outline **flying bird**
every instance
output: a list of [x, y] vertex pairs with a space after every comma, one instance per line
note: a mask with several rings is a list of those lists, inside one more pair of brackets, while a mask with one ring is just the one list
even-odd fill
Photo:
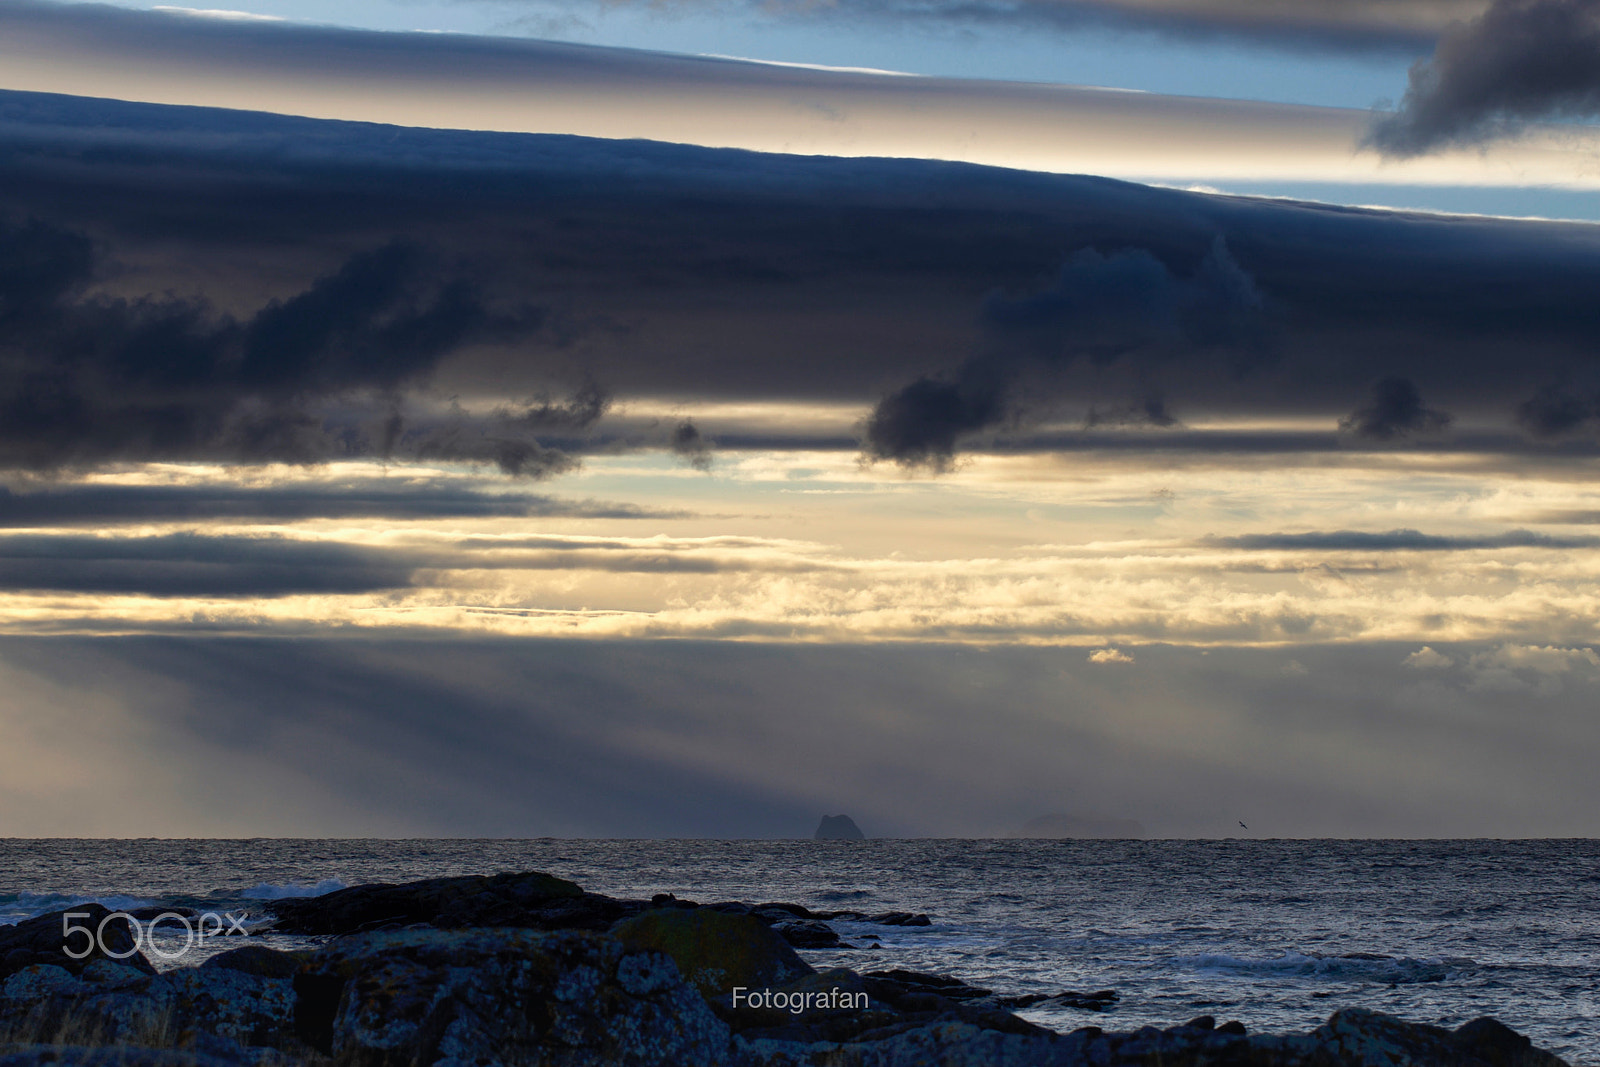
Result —
[[1248, 829], [1248, 827], [1241, 821], [1239, 821], [1239, 825], [1243, 828]]

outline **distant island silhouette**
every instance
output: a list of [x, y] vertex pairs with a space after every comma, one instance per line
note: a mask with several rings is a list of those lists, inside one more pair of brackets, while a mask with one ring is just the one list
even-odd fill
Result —
[[849, 815], [843, 814], [830, 816], [823, 816], [813, 836], [815, 840], [865, 840], [865, 835]]

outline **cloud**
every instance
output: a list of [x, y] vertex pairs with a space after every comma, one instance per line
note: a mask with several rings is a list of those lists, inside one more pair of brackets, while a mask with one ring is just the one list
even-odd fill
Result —
[[1576, 432], [1600, 414], [1594, 401], [1574, 396], [1558, 386], [1546, 386], [1516, 408], [1516, 422], [1536, 438], [1553, 438]]
[[1134, 657], [1115, 648], [1103, 648], [1091, 652], [1088, 657], [1088, 662], [1096, 664], [1129, 664], [1134, 662]]
[[1371, 402], [1340, 420], [1339, 429], [1368, 440], [1388, 441], [1416, 434], [1436, 433], [1448, 427], [1452, 420], [1450, 414], [1425, 407], [1418, 389], [1409, 379], [1390, 376], [1373, 385]]
[[922, 377], [879, 401], [866, 422], [864, 454], [872, 459], [891, 459], [908, 467], [925, 466], [938, 472], [949, 469], [960, 438], [999, 423], [1006, 410], [998, 393], [988, 384], [943, 382]]
[[339, 543], [303, 541], [277, 537], [236, 537], [177, 534], [163, 536], [119, 538], [23, 535], [0, 536], [0, 589], [143, 595], [161, 597], [273, 597], [299, 593], [350, 594], [402, 588], [410, 585], [413, 565], [398, 554]]
[[1561, 674], [1585, 667], [1600, 667], [1600, 656], [1591, 648], [1562, 648], [1564, 647], [1505, 644], [1489, 652], [1476, 654], [1472, 661], [1475, 666], [1503, 667], [1543, 674]]
[[1556, 120], [1582, 120], [1600, 117], [1600, 10], [1589, 0], [1496, 0], [1479, 18], [1452, 28], [1440, 40], [1431, 59], [1415, 64], [1410, 73], [1409, 87], [1398, 111], [1374, 120], [1367, 141], [1391, 157], [1406, 158], [1454, 145], [1478, 144], [1519, 134], [1529, 123]]
[[31, 527], [229, 520], [294, 521], [321, 518], [434, 519], [438, 518], [553, 517], [629, 519], [682, 517], [682, 513], [622, 503], [565, 499], [537, 495], [482, 492], [443, 482], [407, 480], [386, 484], [379, 480], [335, 483], [327, 486], [133, 485], [97, 484], [46, 485], [23, 490], [0, 487], [0, 527]]
[[[459, 536], [415, 531], [383, 536], [290, 536], [279, 532], [215, 533], [187, 531], [169, 534], [39, 533], [0, 535], [0, 591], [20, 593], [60, 592], [188, 599], [279, 598], [313, 593], [327, 597], [410, 591], [426, 599], [428, 590], [449, 590], [448, 597], [503, 606], [507, 588], [516, 589], [516, 572], [565, 572], [570, 583], [577, 575], [640, 574], [706, 576], [753, 574], [766, 577], [849, 573], [849, 565], [818, 557], [803, 543], [734, 538], [640, 538]], [[313, 611], [326, 611], [331, 603], [325, 599]], [[109, 616], [118, 609], [99, 604]]]
[[1448, 656], [1438, 652], [1429, 646], [1425, 646], [1409, 655], [1403, 661], [1404, 666], [1418, 670], [1441, 670], [1454, 665], [1454, 660]]
[[[323, 123], [259, 115], [0, 93], [8, 150], [0, 168], [12, 214], [0, 221], [8, 373], [0, 381], [0, 466], [46, 469], [154, 459], [248, 462], [394, 456], [482, 464], [537, 477], [569, 472], [586, 453], [662, 448], [663, 432], [608, 400], [781, 405], [824, 403], [844, 413], [832, 426], [696, 414], [695, 431], [727, 450], [859, 448], [866, 457], [940, 470], [964, 450], [1339, 451], [1332, 416], [1377, 382], [1408, 381], [1365, 405], [1349, 426], [1392, 445], [1523, 456], [1584, 454], [1595, 442], [1533, 438], [1511, 425], [1533, 382], [1559, 382], [1575, 398], [1600, 394], [1591, 345], [1600, 327], [1600, 244], [1587, 226], [1419, 216], [1186, 193], [1109, 181], [899, 160], [776, 157], [673, 145]], [[1440, 443], [1423, 439], [1445, 410], [1465, 428]]]
[[689, 465], [698, 470], [709, 471], [712, 465], [712, 444], [698, 429], [691, 420], [685, 419], [675, 426], [670, 435], [670, 445], [672, 452], [686, 461]]
[[1108, 426], [1157, 428], [1162, 429], [1181, 426], [1181, 422], [1168, 411], [1164, 399], [1158, 396], [1150, 396], [1142, 401], [1118, 406], [1101, 407], [1092, 403], [1084, 422], [1085, 430]]
[[1453, 17], [1468, 17], [1480, 13], [1484, 5], [1476, 0], [1412, 0], [1406, 3], [1361, 2], [1332, 5], [1308, 0], [1264, 6], [1239, 0], [1016, 0], [1006, 4], [991, 0], [936, 0], [914, 4], [905, 0], [849, 0], [823, 5], [796, 0], [761, 3], [707, 3], [702, 6], [731, 18], [759, 17], [800, 24], [823, 21], [890, 25], [897, 33], [927, 28], [959, 27], [970, 32], [1000, 30], [1070, 34], [1096, 31], [1317, 52], [1415, 54], [1428, 49]]
[[[0, 378], [0, 465], [44, 470], [116, 460], [209, 458], [251, 462], [312, 462], [343, 455], [388, 455], [407, 440], [392, 419], [381, 428], [332, 422], [334, 404], [354, 394], [385, 396], [427, 379], [442, 359], [467, 343], [505, 342], [538, 329], [539, 314], [526, 308], [501, 314], [487, 309], [471, 281], [417, 246], [397, 240], [358, 252], [290, 298], [270, 301], [245, 319], [216, 311], [203, 299], [161, 295], [117, 299], [88, 291], [99, 266], [85, 234], [32, 220], [0, 227], [0, 342], [8, 352], [5, 377]], [[415, 452], [498, 464], [508, 473], [540, 475], [570, 468], [573, 461], [516, 432], [464, 444], [437, 432], [415, 436]], [[552, 409], [548, 406], [497, 420], [512, 429], [539, 427]], [[585, 396], [578, 401], [586, 411], [596, 402]]]
[[[820, 69], [507, 37], [365, 31], [318, 26], [205, 19], [102, 5], [5, 0], [0, 6], [0, 58], [12, 89], [460, 130], [504, 130], [712, 145], [797, 154], [950, 158], [1006, 167], [1182, 181], [1356, 181], [1462, 185], [1595, 184], [1581, 157], [1537, 143], [1387, 165], [1377, 151], [1351, 152], [1371, 119], [1368, 111], [1123, 92], [1080, 87]], [[1238, 0], [937, 0], [927, 4], [887, 0], [889, 15], [936, 26], [968, 16], [1039, 28], [1052, 15], [1104, 13], [1111, 22], [1255, 28], [1307, 43], [1338, 42], [1340, 25], [1389, 26], [1355, 47], [1367, 48], [1395, 27], [1420, 52], [1450, 18], [1482, 10], [1478, 0], [1257, 3]], [[816, 16], [835, 8], [849, 18], [886, 0], [822, 5], [794, 2]], [[730, 0], [732, 18], [748, 17], [755, 0]]]
[[1493, 650], [1473, 654], [1468, 661], [1468, 689], [1497, 694], [1533, 694], [1547, 699], [1563, 694], [1566, 688], [1564, 677], [1576, 673], [1592, 676], [1587, 669], [1600, 667], [1600, 656], [1589, 648], [1505, 644]]
[[[1018, 389], [1032, 374], [1064, 370], [1079, 362], [1102, 368], [1133, 353], [1153, 350], [1160, 359], [1211, 347], [1241, 353], [1260, 345], [1260, 316], [1264, 302], [1252, 279], [1235, 261], [1219, 236], [1186, 276], [1177, 275], [1149, 249], [1127, 248], [1106, 255], [1090, 247], [1073, 254], [1044, 288], [1015, 296], [995, 291], [984, 302], [980, 318], [990, 335], [981, 350], [964, 361], [951, 382], [922, 377], [880, 401], [866, 424], [865, 456], [939, 470], [947, 469], [962, 437], [996, 426], [1016, 411]], [[1167, 427], [1177, 423], [1160, 400], [1149, 399], [1122, 412], [1122, 421]]]
[[1515, 530], [1499, 534], [1468, 536], [1430, 535], [1411, 529], [1397, 529], [1381, 532], [1369, 532], [1349, 530], [1290, 533], [1248, 534], [1206, 538], [1202, 544], [1248, 551], [1471, 551], [1513, 548], [1530, 548], [1560, 550], [1600, 547], [1600, 537], [1559, 537], [1526, 530]]

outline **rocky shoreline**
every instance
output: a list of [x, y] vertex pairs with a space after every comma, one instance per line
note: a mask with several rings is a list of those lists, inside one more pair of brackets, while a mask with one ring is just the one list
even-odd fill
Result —
[[[197, 965], [156, 972], [126, 923], [96, 904], [36, 917], [0, 933], [0, 1067], [52, 1064], [221, 1067], [297, 1064], [361, 1067], [492, 1064], [574, 1067], [910, 1067], [914, 1065], [1248, 1067], [1560, 1067], [1564, 1062], [1490, 1017], [1447, 1030], [1356, 1008], [1343, 1008], [1307, 1035], [1263, 1035], [1208, 1017], [1121, 1033], [1090, 1025], [1065, 1034], [1043, 1029], [1011, 1012], [1044, 1001], [1098, 1013], [1116, 1004], [1115, 990], [1010, 997], [944, 976], [892, 970], [814, 970], [794, 949], [844, 947], [828, 921], [925, 926], [927, 915], [818, 912], [787, 903], [694, 902], [663, 894], [648, 901], [617, 900], [539, 872], [350, 887], [321, 897], [270, 902], [276, 932], [326, 938], [316, 947], [286, 953], [254, 937]], [[64, 950], [64, 923], [98, 930]]]

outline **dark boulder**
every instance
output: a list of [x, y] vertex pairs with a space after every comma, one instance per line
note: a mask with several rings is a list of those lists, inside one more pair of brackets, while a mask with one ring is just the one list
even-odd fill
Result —
[[1347, 1008], [1339, 1011], [1309, 1036], [1345, 1063], [1365, 1065], [1407, 1063], [1462, 1067], [1564, 1067], [1562, 1059], [1533, 1047], [1529, 1039], [1491, 1018], [1478, 1018], [1454, 1030], [1410, 1022], [1381, 1013], [1359, 1008]]
[[865, 836], [850, 816], [843, 814], [830, 816], [824, 814], [814, 835], [814, 840], [864, 840]]
[[642, 902], [626, 902], [585, 892], [572, 882], [539, 872], [432, 879], [401, 884], [357, 885], [318, 897], [277, 900], [265, 905], [277, 916], [276, 931], [305, 934], [345, 934], [426, 924], [441, 929], [496, 927], [605, 930], [614, 922], [647, 906]]
[[901, 969], [869, 971], [865, 975], [871, 995], [893, 1004], [901, 1004], [908, 995], [935, 995], [949, 1001], [970, 1001], [992, 996], [992, 990], [972, 986], [955, 977], [925, 974]]
[[130, 923], [99, 903], [87, 903], [24, 920], [12, 926], [0, 926], [0, 979], [34, 965], [53, 965], [75, 976], [95, 960], [110, 960], [144, 973], [155, 974], [154, 968], [138, 949], [135, 932]]
[[213, 955], [202, 962], [201, 967], [211, 969], [228, 969], [261, 977], [287, 979], [293, 977], [301, 968], [306, 955], [281, 951], [262, 945], [248, 945]]
[[728, 1005], [736, 988], [749, 990], [779, 987], [813, 972], [788, 943], [755, 916], [728, 914], [709, 907], [694, 910], [656, 909], [619, 922], [610, 933], [629, 950], [663, 953], [672, 959], [685, 980], [718, 1007]]

